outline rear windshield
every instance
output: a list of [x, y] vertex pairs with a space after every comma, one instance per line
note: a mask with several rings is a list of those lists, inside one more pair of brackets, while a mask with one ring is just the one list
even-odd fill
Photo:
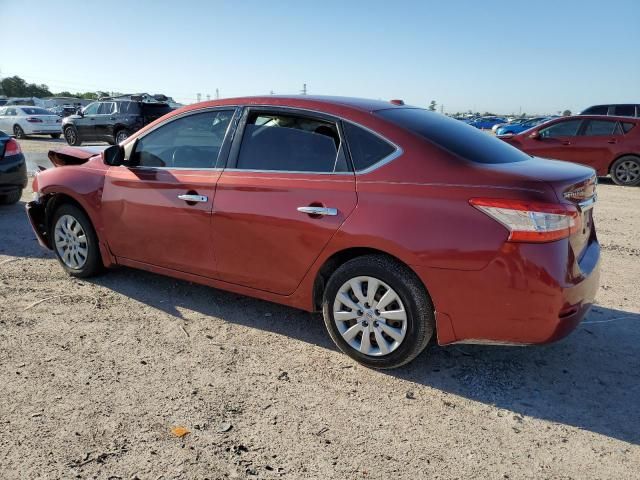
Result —
[[30, 115], [52, 115], [52, 113], [51, 112], [41, 108], [22, 107], [21, 109], [25, 114]]
[[406, 129], [415, 133], [458, 156], [473, 162], [486, 164], [511, 163], [531, 159], [528, 155], [502, 141], [463, 122], [436, 113], [421, 109], [394, 109], [378, 110], [376, 114]]

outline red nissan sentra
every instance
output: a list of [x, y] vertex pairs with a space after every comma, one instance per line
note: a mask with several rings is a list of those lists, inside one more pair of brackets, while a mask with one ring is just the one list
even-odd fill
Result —
[[394, 368], [413, 360], [435, 336], [439, 344], [474, 342], [506, 344], [539, 344], [563, 338], [580, 322], [591, 305], [598, 287], [600, 250], [593, 221], [596, 181], [594, 169], [564, 162], [536, 159], [463, 123], [423, 109], [379, 101], [328, 97], [266, 97], [219, 100], [188, 106], [159, 119], [120, 144], [100, 152], [68, 147], [49, 154], [56, 168], [39, 173], [33, 183], [35, 199], [26, 208], [41, 245], [53, 249], [68, 274], [86, 278], [116, 264], [143, 269], [311, 311], [322, 310], [327, 329], [338, 347], [357, 361], [375, 368]]

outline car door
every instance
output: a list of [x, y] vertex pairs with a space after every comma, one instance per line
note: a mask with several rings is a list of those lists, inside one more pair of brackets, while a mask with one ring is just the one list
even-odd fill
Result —
[[355, 177], [347, 162], [339, 124], [335, 119], [318, 114], [290, 109], [264, 108], [246, 109], [234, 142], [228, 166], [219, 177], [214, 205], [213, 231], [218, 277], [228, 282], [284, 295], [293, 293], [313, 263], [334, 234], [356, 206]]
[[95, 121], [100, 106], [100, 102], [95, 102], [88, 105], [82, 111], [82, 115], [75, 119], [73, 123], [79, 135], [82, 140], [91, 140], [95, 138]]
[[217, 166], [218, 159], [224, 157], [228, 151], [229, 128], [236, 109], [228, 108], [185, 113], [167, 121], [127, 145], [127, 165], [111, 167], [106, 175], [102, 203], [104, 226], [109, 247], [115, 256], [130, 261], [210, 277], [214, 275], [215, 265], [212, 247], [211, 216], [216, 183], [221, 171]]
[[574, 138], [573, 150], [580, 163], [586, 164], [599, 171], [607, 171], [608, 167], [615, 158], [615, 153], [617, 150], [617, 144], [623, 140], [623, 134], [622, 129], [617, 120], [597, 119], [587, 119], [584, 123], [580, 130], [579, 135]]
[[116, 106], [115, 102], [101, 102], [94, 120], [94, 134], [96, 139], [107, 141], [106, 140], [113, 141], [113, 125], [115, 121], [115, 114]]
[[534, 139], [530, 139], [527, 144], [527, 153], [544, 158], [572, 161], [579, 161], [579, 157], [573, 148], [577, 136], [583, 120], [579, 119], [568, 119], [566, 120], [561, 120], [544, 127], [538, 131], [538, 136]]

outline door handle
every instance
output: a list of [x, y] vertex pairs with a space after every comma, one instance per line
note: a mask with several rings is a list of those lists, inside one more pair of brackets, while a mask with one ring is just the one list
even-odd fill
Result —
[[613, 139], [611, 139], [606, 143], [611, 144], [616, 144], [617, 142], [617, 140]]
[[571, 145], [571, 142], [567, 141], [565, 141], [561, 143], [563, 144], [561, 145]]
[[203, 195], [191, 194], [182, 194], [177, 196], [178, 199], [183, 200], [187, 202], [206, 202], [208, 201], [208, 197]]
[[334, 208], [321, 207], [315, 206], [306, 206], [304, 207], [297, 207], [297, 211], [311, 215], [324, 216], [337, 216], [338, 210]]

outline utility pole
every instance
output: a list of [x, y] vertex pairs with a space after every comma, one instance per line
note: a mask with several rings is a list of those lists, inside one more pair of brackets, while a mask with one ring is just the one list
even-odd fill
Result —
[[272, 90], [270, 90], [270, 95], [274, 95], [274, 91]]
[[444, 112], [444, 104], [441, 104], [440, 109], [440, 113], [443, 114]]
[[301, 91], [302, 96], [303, 95], [307, 95], [307, 85], [305, 82]]
[[219, 94], [219, 90], [220, 89], [216, 88], [215, 93], [215, 98], [217, 101], [220, 97]]
[[210, 101], [211, 97], [210, 94], [207, 94], [206, 97], [207, 101]]
[[197, 103], [201, 102], [201, 95], [202, 97], [201, 93], [197, 93]]

